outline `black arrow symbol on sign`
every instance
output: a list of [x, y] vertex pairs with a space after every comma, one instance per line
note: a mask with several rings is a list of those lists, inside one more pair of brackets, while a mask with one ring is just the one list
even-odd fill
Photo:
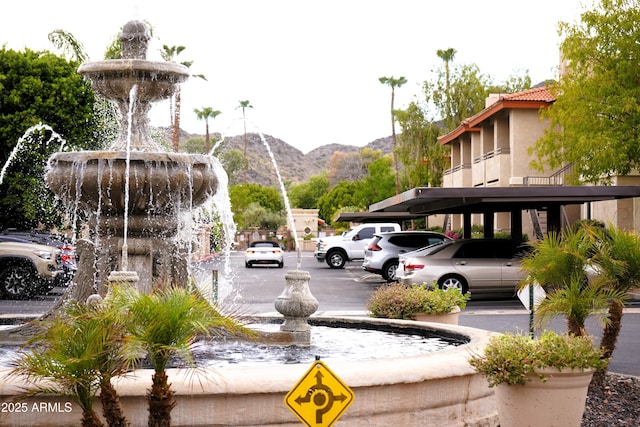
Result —
[[347, 399], [347, 396], [341, 393], [339, 396], [334, 396], [333, 399], [341, 402]]

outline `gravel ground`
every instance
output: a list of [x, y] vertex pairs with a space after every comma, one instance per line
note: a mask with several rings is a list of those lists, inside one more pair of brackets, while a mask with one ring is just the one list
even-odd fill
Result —
[[589, 393], [587, 397], [584, 416], [582, 420], [581, 427], [589, 427], [640, 426], [640, 377], [632, 377], [609, 373], [606, 375], [604, 395]]

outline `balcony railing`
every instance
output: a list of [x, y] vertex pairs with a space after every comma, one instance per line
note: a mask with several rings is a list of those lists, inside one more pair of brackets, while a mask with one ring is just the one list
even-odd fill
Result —
[[481, 156], [474, 158], [473, 163], [476, 164], [488, 159], [490, 159], [496, 156], [506, 154], [510, 154], [510, 148], [508, 147], [502, 147], [485, 153], [484, 152]]
[[542, 176], [528, 176], [524, 177], [523, 182], [523, 186], [563, 186], [567, 185], [567, 176], [571, 175], [573, 171], [573, 164], [568, 164], [551, 175], [546, 177]]

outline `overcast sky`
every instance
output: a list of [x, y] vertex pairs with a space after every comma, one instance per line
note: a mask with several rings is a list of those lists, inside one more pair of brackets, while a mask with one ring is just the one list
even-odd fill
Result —
[[[127, 21], [134, 18], [148, 21], [155, 30], [147, 59], [160, 60], [159, 49], [164, 45], [186, 47], [176, 61], [193, 61], [190, 72], [207, 76], [207, 81], [191, 78], [182, 88], [182, 128], [189, 132], [204, 134], [205, 122], [196, 118], [194, 108], [210, 107], [224, 113], [209, 123], [211, 131], [231, 136], [243, 133], [239, 101], [248, 99], [254, 108], [247, 110], [247, 130], [260, 132], [279, 138], [306, 153], [320, 145], [335, 143], [362, 146], [378, 138], [390, 135], [390, 88], [378, 82], [381, 76], [406, 77], [409, 82], [396, 90], [396, 108], [401, 108], [421, 92], [421, 82], [433, 77], [432, 71], [442, 63], [435, 53], [439, 49], [456, 48], [455, 64], [474, 63], [497, 83], [522, 70], [528, 70], [534, 83], [557, 76], [559, 38], [556, 27], [559, 21], [575, 22], [590, 0], [452, 0], [440, 1], [418, 0], [184, 0], [175, 2], [112, 0], [102, 2], [73, 0], [43, 1], [13, 1], [0, 15], [0, 43], [14, 49], [54, 50], [46, 35], [53, 30], [62, 29], [71, 33], [83, 44], [92, 61], [102, 59], [105, 49]], [[151, 114], [152, 126], [169, 126], [169, 104], [165, 102], [155, 106]], [[167, 2], [171, 7], [157, 5]]]

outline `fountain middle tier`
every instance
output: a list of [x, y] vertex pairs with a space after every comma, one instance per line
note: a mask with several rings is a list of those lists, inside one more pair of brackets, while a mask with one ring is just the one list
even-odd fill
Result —
[[[189, 209], [202, 204], [217, 191], [218, 182], [214, 169], [220, 162], [212, 156], [164, 152], [142, 152], [132, 151], [129, 155], [129, 213], [141, 213], [170, 212]], [[50, 158], [48, 170], [45, 178], [50, 189], [67, 204], [86, 211], [100, 210], [103, 214], [114, 213], [123, 213], [125, 209], [125, 190], [127, 153], [122, 151], [82, 151], [56, 153]]]
[[188, 266], [189, 242], [181, 238], [179, 231], [186, 215], [190, 215], [192, 209], [202, 205], [217, 192], [218, 184], [217, 171], [221, 166], [217, 159], [210, 156], [163, 152], [80, 151], [56, 153], [50, 159], [45, 179], [49, 188], [60, 198], [71, 212], [70, 218], [77, 218], [82, 211], [87, 218], [90, 232], [95, 236], [95, 254], [86, 254], [95, 258], [98, 288], [102, 290], [109, 273], [122, 268], [136, 270], [140, 279], [139, 288], [147, 292], [152, 284], [160, 280], [170, 281], [175, 284], [184, 284], [188, 279]]

